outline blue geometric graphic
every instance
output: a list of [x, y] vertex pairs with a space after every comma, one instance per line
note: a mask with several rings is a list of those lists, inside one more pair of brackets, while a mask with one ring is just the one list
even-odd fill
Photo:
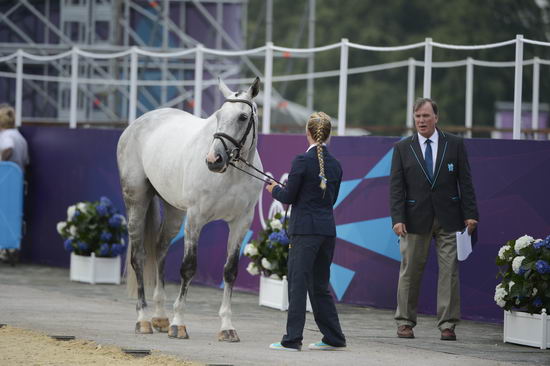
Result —
[[340, 189], [337, 200], [333, 207], [334, 208], [336, 208], [359, 184], [362, 180], [363, 179], [353, 179], [355, 180], [343, 181], [341, 182]]
[[245, 247], [248, 243], [254, 231], [248, 230], [244, 237], [244, 238], [241, 244], [240, 251], [240, 256], [242, 256], [244, 252]]
[[344, 295], [356, 272], [336, 264], [332, 262], [330, 270], [330, 283], [336, 295], [338, 300], [340, 301]]
[[185, 227], [187, 216], [186, 216], [182, 223], [182, 224], [178, 233], [172, 240], [170, 245], [172, 245], [179, 240], [184, 237]]
[[400, 262], [400, 255], [398, 241], [392, 229], [391, 220], [391, 216], [377, 219], [340, 225], [336, 226], [337, 237], [341, 239], [395, 260]]
[[390, 175], [391, 165], [391, 161], [393, 153], [393, 147], [386, 154], [371, 170], [365, 177], [365, 179], [383, 177]]

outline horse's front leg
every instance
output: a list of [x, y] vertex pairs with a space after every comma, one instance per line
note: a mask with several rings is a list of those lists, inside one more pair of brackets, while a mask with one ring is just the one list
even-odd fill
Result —
[[231, 308], [231, 299], [233, 287], [237, 277], [240, 252], [240, 247], [246, 233], [249, 228], [253, 218], [253, 211], [248, 215], [243, 216], [229, 223], [230, 230], [227, 250], [228, 254], [224, 269], [224, 290], [222, 302], [219, 312], [221, 320], [221, 326], [218, 338], [219, 341], [234, 342], [239, 342], [240, 340], [234, 327], [231, 320], [232, 313]]
[[186, 298], [189, 285], [196, 271], [197, 263], [197, 249], [199, 236], [202, 228], [206, 222], [199, 214], [189, 210], [187, 217], [187, 221], [185, 225], [184, 252], [184, 256], [181, 268], [180, 267], [181, 283], [180, 292], [174, 304], [174, 316], [169, 329], [168, 336], [174, 338], [187, 339], [189, 336], [184, 321], [184, 314]]
[[166, 255], [169, 249], [172, 240], [177, 234], [182, 224], [185, 212], [177, 209], [165, 202], [164, 203], [164, 216], [157, 246], [157, 265], [156, 286], [154, 292], [153, 299], [155, 306], [155, 311], [153, 315], [152, 322], [153, 328], [159, 332], [168, 332], [170, 323], [165, 308], [165, 299], [166, 301], [164, 274], [165, 274], [165, 263]]

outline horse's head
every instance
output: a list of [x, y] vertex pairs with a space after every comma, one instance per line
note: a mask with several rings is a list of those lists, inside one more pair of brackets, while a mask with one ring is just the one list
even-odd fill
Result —
[[217, 124], [216, 132], [208, 153], [206, 157], [206, 163], [210, 171], [221, 173], [225, 172], [230, 162], [238, 160], [246, 144], [249, 149], [254, 148], [255, 144], [257, 117], [257, 109], [253, 99], [258, 93], [260, 81], [257, 77], [247, 91], [232, 92], [220, 78], [219, 85], [220, 90], [224, 96], [225, 100], [221, 108], [216, 112]]

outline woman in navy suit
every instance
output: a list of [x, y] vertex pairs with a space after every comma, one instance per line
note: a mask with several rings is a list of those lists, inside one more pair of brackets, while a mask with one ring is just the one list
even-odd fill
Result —
[[280, 343], [272, 343], [270, 349], [296, 351], [301, 350], [305, 320], [307, 292], [309, 293], [315, 320], [323, 336], [321, 342], [310, 344], [308, 349], [319, 350], [345, 349], [346, 345], [345, 337], [341, 329], [333, 298], [329, 290], [330, 267], [334, 253], [336, 231], [333, 213], [333, 206], [337, 199], [342, 176], [342, 169], [339, 162], [328, 152], [325, 142], [330, 138], [331, 124], [329, 116], [322, 112], [311, 114], [306, 127], [306, 135], [309, 147], [306, 153], [296, 156], [292, 164], [286, 187], [282, 187], [273, 182], [265, 188], [271, 193], [273, 198], [285, 204], [292, 204], [292, 211], [289, 224], [290, 245], [288, 263], [288, 285], [289, 305], [286, 332]]

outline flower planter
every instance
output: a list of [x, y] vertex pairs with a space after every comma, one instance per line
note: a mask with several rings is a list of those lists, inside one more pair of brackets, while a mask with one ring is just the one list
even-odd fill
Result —
[[[282, 280], [268, 278], [264, 276], [260, 276], [259, 305], [274, 308], [283, 311], [288, 310], [288, 283], [285, 275]], [[306, 310], [312, 312], [311, 303], [307, 295]]]
[[71, 254], [70, 267], [70, 280], [94, 284], [99, 283], [107, 283], [120, 284], [121, 280], [121, 260], [120, 256], [107, 258], [101, 257], [96, 257], [94, 252], [89, 256], [76, 255], [73, 251]]
[[513, 311], [504, 311], [504, 332], [503, 341], [505, 342], [537, 347], [541, 349], [550, 348], [550, 317], [546, 314], [546, 310], [544, 308], [540, 314], [530, 314], [525, 312]]

